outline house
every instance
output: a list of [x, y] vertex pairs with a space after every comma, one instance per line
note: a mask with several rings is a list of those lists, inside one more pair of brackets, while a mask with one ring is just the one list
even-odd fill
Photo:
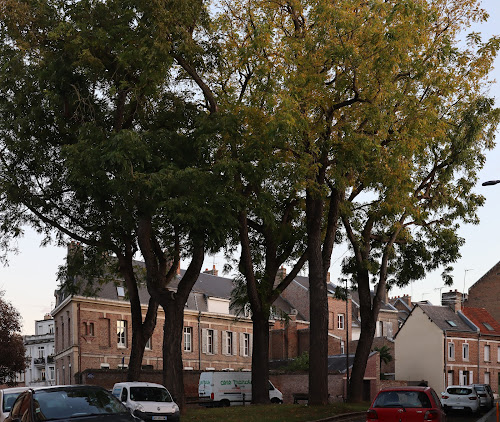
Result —
[[[484, 310], [462, 308], [463, 298], [461, 292], [442, 293], [442, 307], [419, 303], [415, 305], [395, 337], [395, 365], [396, 379], [414, 382], [425, 380], [438, 392], [443, 391], [446, 386], [456, 384], [462, 385], [489, 382], [497, 394], [499, 389], [500, 357], [500, 338], [495, 324], [491, 325], [492, 331], [486, 327], [495, 320]], [[479, 328], [477, 322], [481, 325], [483, 320], [487, 325]]]
[[469, 288], [467, 297], [464, 302], [464, 306], [471, 307], [485, 308], [496, 321], [500, 321], [500, 261], [491, 268], [491, 269]]
[[[67, 295], [62, 291], [56, 291], [56, 306], [52, 313], [55, 329], [55, 375], [57, 384], [71, 384], [79, 381], [75, 375], [86, 369], [127, 368], [131, 348], [131, 325], [130, 305], [126, 297], [126, 291], [121, 285], [111, 282], [103, 285], [95, 297], [88, 297], [77, 295]], [[214, 270], [201, 273], [187, 301], [184, 313], [183, 362], [185, 370], [217, 370], [228, 369], [233, 370], [250, 369], [253, 337], [251, 319], [247, 316], [236, 315], [229, 307], [233, 283], [231, 279], [218, 277]], [[146, 347], [143, 360], [143, 367], [151, 369], [162, 369], [163, 310], [159, 307], [156, 328]], [[149, 295], [145, 287], [141, 287], [139, 293], [144, 315], [146, 314]], [[180, 270], [176, 280], [177, 283], [184, 271]]]
[[[309, 278], [302, 276], [297, 276], [274, 303], [275, 311], [273, 325], [270, 332], [270, 360], [279, 360], [296, 358], [309, 350], [310, 307], [309, 296]], [[328, 300], [328, 355], [334, 355], [346, 353], [346, 338], [351, 342], [352, 336], [351, 324], [352, 318], [352, 303], [351, 298], [347, 301], [336, 298], [336, 286], [328, 280], [327, 284]], [[281, 268], [278, 278], [284, 277], [286, 270]]]
[[55, 369], [54, 354], [55, 350], [54, 335], [54, 321], [50, 315], [45, 315], [44, 319], [35, 321], [35, 334], [22, 336], [26, 351], [26, 367], [24, 381], [26, 386], [46, 386], [55, 384]]

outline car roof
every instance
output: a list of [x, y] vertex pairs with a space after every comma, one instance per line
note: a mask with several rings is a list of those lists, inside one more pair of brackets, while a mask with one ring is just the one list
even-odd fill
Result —
[[107, 391], [102, 387], [94, 385], [88, 385], [80, 384], [78, 385], [63, 385], [49, 386], [37, 387], [29, 388], [32, 390], [36, 392], [42, 391], [63, 391], [79, 389], [86, 389], [90, 390], [90, 389]]
[[426, 386], [403, 386], [399, 387], [386, 387], [379, 391], [421, 391], [430, 390], [430, 387]]
[[27, 390], [30, 388], [28, 387], [11, 387], [9, 388], [1, 389], [0, 392], [1, 394], [10, 393], [22, 392]]
[[152, 387], [165, 388], [163, 385], [155, 383], [147, 382], [119, 382], [121, 383], [116, 383], [113, 388], [126, 386], [131, 387]]

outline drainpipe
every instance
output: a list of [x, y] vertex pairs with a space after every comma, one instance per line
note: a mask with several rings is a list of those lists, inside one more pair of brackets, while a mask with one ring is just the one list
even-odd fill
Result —
[[480, 378], [480, 341], [481, 334], [479, 330], [478, 335], [478, 345], [477, 370], [477, 382], [479, 385], [480, 381], [481, 383]]
[[444, 388], [445, 390], [448, 385], [447, 384], [447, 330], [444, 330], [445, 335], [444, 340]]
[[79, 383], [82, 383], [81, 361], [81, 339], [80, 332], [81, 322], [80, 307], [80, 303], [78, 303], [77, 306], [77, 334], [78, 338], [77, 342], [78, 346], [78, 367], [79, 379]]
[[201, 311], [199, 311], [198, 316], [198, 360], [198, 370], [202, 371], [201, 370], [201, 346], [202, 342], [201, 335]]

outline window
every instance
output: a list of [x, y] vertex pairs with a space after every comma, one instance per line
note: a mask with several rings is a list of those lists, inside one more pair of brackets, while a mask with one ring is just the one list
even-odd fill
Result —
[[454, 321], [450, 320], [446, 320], [447, 323], [452, 327], [457, 327], [457, 325]]
[[483, 322], [483, 325], [490, 331], [494, 331], [494, 329], [489, 323]]
[[150, 337], [147, 341], [145, 345], [145, 349], [150, 350], [152, 350], [152, 338]]
[[126, 348], [127, 346], [127, 321], [123, 320], [118, 320], [117, 323], [117, 346], [120, 348]]
[[191, 352], [193, 351], [192, 342], [193, 332], [193, 328], [191, 327], [184, 327], [184, 351], [187, 352]]
[[90, 336], [94, 336], [95, 334], [94, 327], [94, 323], [92, 322], [91, 321], [88, 325], [88, 335]]
[[449, 342], [448, 345], [448, 359], [453, 360], [455, 359], [455, 346], [453, 342]]
[[44, 347], [42, 346], [43, 347], [38, 347], [38, 357], [40, 358], [44, 358]]
[[54, 367], [49, 367], [49, 380], [54, 380], [55, 378], [55, 372]]
[[250, 334], [248, 333], [244, 333], [243, 336], [243, 356], [250, 356]]
[[344, 314], [338, 314], [337, 317], [337, 328], [340, 329], [344, 330]]
[[40, 372], [40, 379], [41, 381], [45, 381], [46, 379], [46, 373], [45, 368], [42, 368]]
[[447, 385], [453, 385], [454, 383], [454, 372], [453, 370], [449, 370], [447, 374]]
[[485, 345], [484, 350], [484, 360], [485, 362], [489, 362], [490, 360], [490, 347], [489, 345]]
[[485, 372], [484, 377], [484, 384], [490, 384], [490, 374], [489, 372]]
[[468, 343], [464, 343], [462, 346], [462, 356], [463, 360], [469, 360], [469, 345]]
[[235, 349], [234, 345], [235, 347], [234, 339], [235, 335], [233, 332], [229, 331], [224, 331], [223, 334], [223, 353], [226, 355], [234, 355]]
[[342, 340], [340, 344], [340, 353], [343, 354], [345, 353], [345, 342]]
[[210, 329], [207, 330], [206, 343], [207, 347], [206, 350], [207, 354], [214, 354], [214, 330]]
[[117, 286], [116, 289], [117, 290], [117, 294], [118, 298], [124, 298], [125, 296], [125, 292], [124, 287], [120, 286]]

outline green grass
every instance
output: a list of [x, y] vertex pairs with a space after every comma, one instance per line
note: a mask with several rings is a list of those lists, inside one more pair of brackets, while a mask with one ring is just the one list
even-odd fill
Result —
[[368, 402], [361, 404], [335, 404], [324, 406], [311, 406], [294, 404], [282, 405], [261, 405], [235, 406], [224, 408], [188, 408], [185, 415], [181, 417], [181, 422], [218, 422], [222, 421], [245, 422], [298, 422], [313, 421], [341, 414], [366, 411], [369, 406]]

